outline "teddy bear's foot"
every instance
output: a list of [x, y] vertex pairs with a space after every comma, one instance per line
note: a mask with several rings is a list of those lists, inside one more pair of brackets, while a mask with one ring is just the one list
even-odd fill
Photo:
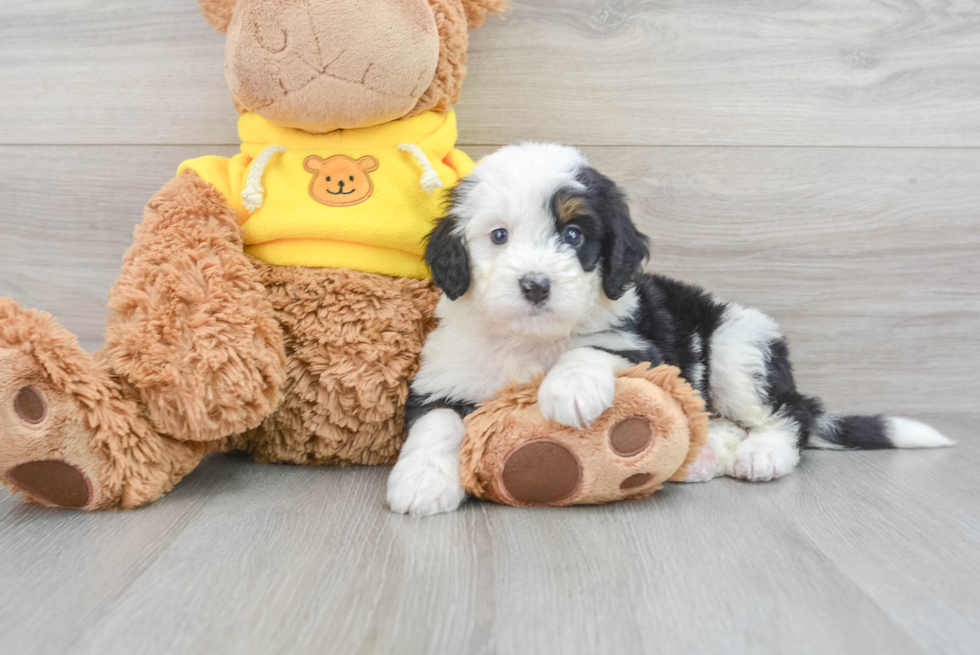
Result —
[[[471, 416], [463, 449], [464, 486], [477, 495], [512, 505], [563, 505], [610, 502], [623, 499], [645, 497], [660, 489], [664, 480], [689, 477], [688, 467], [704, 443], [705, 421], [700, 400], [671, 368], [669, 375], [636, 368], [616, 379], [615, 404], [586, 429], [574, 429], [543, 420], [536, 405], [521, 402], [530, 391], [519, 390], [512, 399], [503, 394], [500, 405], [487, 404]], [[696, 426], [697, 437], [692, 446], [692, 429]]]
[[119, 387], [89, 354], [79, 347], [75, 338], [44, 312], [21, 309], [9, 299], [0, 299], [0, 482], [24, 494], [27, 500], [51, 506], [91, 509], [139, 506], [162, 495], [205, 454], [209, 445], [185, 444], [156, 435], [139, 415], [136, 404], [122, 398]]
[[84, 508], [106, 501], [102, 483], [105, 467], [92, 443], [93, 433], [79, 419], [83, 414], [70, 396], [57, 388], [40, 362], [21, 348], [0, 347], [0, 475], [7, 486], [23, 492], [27, 500], [60, 507]]
[[[507, 454], [500, 475], [500, 489], [510, 499], [520, 505], [561, 505], [578, 496], [574, 502], [609, 502], [656, 490], [669, 474], [663, 470], [661, 462], [654, 462], [650, 456], [657, 448], [659, 440], [670, 439], [669, 430], [658, 430], [648, 417], [631, 416], [605, 425], [595, 431], [590, 429], [582, 430], [576, 439], [559, 441], [545, 436], [517, 446]], [[586, 468], [590, 469], [590, 490], [582, 490], [586, 477]]]

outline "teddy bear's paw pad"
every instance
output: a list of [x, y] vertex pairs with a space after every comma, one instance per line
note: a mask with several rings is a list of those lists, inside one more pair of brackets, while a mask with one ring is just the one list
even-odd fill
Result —
[[89, 476], [97, 469], [97, 449], [91, 440], [91, 430], [76, 399], [60, 390], [46, 377], [42, 368], [31, 355], [12, 349], [0, 349], [0, 482], [24, 492], [28, 500], [54, 506], [77, 508], [89, 506], [96, 497]]
[[55, 459], [29, 462], [15, 466], [6, 472], [6, 478], [13, 484], [48, 504], [68, 508], [81, 508], [88, 504], [92, 494], [92, 487], [86, 475], [79, 469], [63, 461]]
[[637, 473], [626, 478], [620, 485], [620, 490], [627, 490], [643, 486], [653, 478], [653, 474], [649, 473]]
[[543, 439], [522, 443], [509, 453], [504, 463], [501, 478], [502, 485], [508, 494], [519, 503], [531, 505], [548, 505], [557, 503], [572, 496], [580, 487], [582, 480], [582, 467], [577, 457], [565, 446], [555, 441]]
[[633, 457], [646, 450], [653, 440], [653, 431], [650, 424], [645, 418], [637, 417], [631, 417], [621, 421], [612, 427], [609, 434], [609, 444], [612, 451], [620, 457]]
[[32, 386], [27, 386], [20, 389], [13, 399], [13, 407], [18, 417], [25, 422], [32, 425], [36, 425], [42, 423], [47, 414], [47, 404], [41, 393]]

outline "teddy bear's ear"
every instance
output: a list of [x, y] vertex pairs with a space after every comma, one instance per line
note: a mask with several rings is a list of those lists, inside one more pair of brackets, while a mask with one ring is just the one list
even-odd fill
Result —
[[217, 32], [222, 33], [227, 31], [237, 0], [198, 0], [199, 8], [207, 21]]
[[462, 0], [469, 28], [473, 29], [482, 25], [487, 19], [490, 14], [501, 15], [508, 9], [511, 0]]

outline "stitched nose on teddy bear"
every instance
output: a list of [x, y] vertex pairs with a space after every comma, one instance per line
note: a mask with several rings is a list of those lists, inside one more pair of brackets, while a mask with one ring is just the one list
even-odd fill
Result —
[[432, 82], [438, 64], [440, 41], [434, 15], [427, 0], [328, 0], [239, 0], [228, 31], [225, 59], [226, 79], [239, 104], [281, 125], [317, 132], [374, 125], [400, 118], [412, 109]]

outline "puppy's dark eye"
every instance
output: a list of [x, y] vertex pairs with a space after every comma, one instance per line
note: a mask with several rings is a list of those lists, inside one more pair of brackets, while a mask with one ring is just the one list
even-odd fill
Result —
[[491, 233], [491, 237], [494, 244], [500, 245], [506, 243], [508, 239], [508, 230], [501, 228], [495, 230]]
[[563, 231], [561, 236], [563, 242], [574, 247], [578, 247], [584, 241], [584, 236], [581, 230], [576, 226], [568, 226]]

